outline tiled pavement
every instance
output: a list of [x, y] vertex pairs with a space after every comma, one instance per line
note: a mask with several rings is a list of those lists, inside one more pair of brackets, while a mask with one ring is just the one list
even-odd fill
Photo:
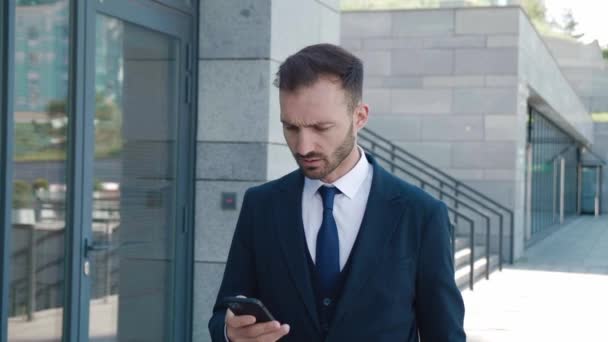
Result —
[[569, 341], [608, 342], [608, 216], [598, 217], [583, 217], [575, 219], [553, 234], [527, 250], [526, 256], [514, 265], [492, 275], [490, 281], [483, 281], [477, 284], [474, 291], [463, 292], [466, 307], [465, 328], [470, 342], [552, 342]]

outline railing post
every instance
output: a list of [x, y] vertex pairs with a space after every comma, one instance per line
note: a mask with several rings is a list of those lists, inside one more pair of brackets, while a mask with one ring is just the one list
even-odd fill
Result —
[[[110, 223], [110, 218], [108, 217], [105, 223], [106, 225], [106, 239], [107, 243], [110, 248], [105, 252], [106, 256], [105, 278], [104, 303], [107, 303], [111, 294], [111, 283], [112, 251], [111, 246], [112, 242], [112, 229]], [[108, 215], [112, 215], [110, 211], [108, 211]]]
[[37, 223], [41, 221], [43, 205], [42, 200], [38, 197], [36, 193], [34, 191], [34, 222]]
[[395, 174], [395, 150], [396, 146], [393, 144], [391, 144], [391, 173]]
[[456, 254], [456, 250], [455, 248], [456, 243], [455, 238], [455, 227], [454, 225], [450, 223], [451, 233], [450, 231], [451, 237], [451, 242], [453, 262], [454, 268], [455, 266], [456, 259], [455, 261]]
[[440, 200], [443, 200], [443, 190], [444, 184], [441, 180], [440, 182], [440, 186], [439, 197]]
[[602, 186], [601, 181], [602, 166], [599, 166], [595, 168], [596, 172], [596, 186], [594, 200], [594, 216], [597, 216], [596, 217], [600, 215], [600, 199]]
[[475, 236], [474, 221], [471, 220], [470, 225], [470, 248], [471, 252], [470, 257], [470, 268], [469, 281], [470, 289], [473, 290], [474, 288], [474, 274], [475, 252]]
[[510, 256], [510, 264], [513, 265], [514, 263], [514, 231], [513, 212], [511, 211], [509, 212], [510, 226], [510, 235], [511, 233], [510, 246], [511, 251]]
[[490, 250], [491, 244], [490, 246], [491, 241], [490, 236], [491, 231], [490, 230], [490, 221], [488, 217], [486, 217], [486, 268], [486, 280], [489, 280], [490, 274]]
[[565, 191], [565, 158], [561, 156], [560, 161], [560, 203], [559, 201], [560, 206], [560, 210], [559, 223], [562, 224], [564, 223], [565, 211], [564, 213]]
[[9, 317], [12, 316], [16, 316], [17, 314], [18, 309], [17, 306], [17, 299], [19, 296], [18, 289], [16, 285], [11, 285], [11, 289], [10, 290], [13, 295], [11, 299], [11, 308], [9, 311]]
[[34, 318], [34, 313], [36, 309], [36, 257], [35, 224], [31, 224], [28, 239], [28, 275], [27, 279], [28, 289], [26, 305], [26, 311], [27, 321], [32, 321]]
[[499, 271], [502, 271], [503, 257], [503, 222], [504, 222], [502, 214], [499, 217]]
[[[454, 196], [455, 200], [454, 201], [454, 206], [457, 211], [458, 208], [458, 203], [457, 199], [459, 195], [459, 191], [458, 189], [459, 185], [458, 181], [455, 185], [455, 189]], [[458, 224], [458, 216], [456, 216], [455, 219], [455, 224]]]
[[[599, 174], [599, 179], [598, 181], [599, 189], [602, 189], [603, 187], [603, 166], [601, 165], [600, 164], [598, 172]], [[602, 209], [601, 211], [602, 205], [602, 195], [601, 191], [599, 191], [598, 202], [598, 214], [602, 215]]]

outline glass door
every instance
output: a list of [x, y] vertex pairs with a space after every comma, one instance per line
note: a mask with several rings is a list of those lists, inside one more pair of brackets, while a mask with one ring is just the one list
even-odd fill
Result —
[[596, 211], [597, 206], [599, 210], [600, 190], [600, 166], [583, 166], [582, 169], [581, 204], [581, 213], [593, 215]]
[[186, 262], [182, 247], [187, 242], [184, 218], [187, 189], [187, 148], [188, 88], [187, 83], [189, 22], [179, 14], [153, 4], [107, 0], [98, 2], [89, 13], [87, 60], [87, 109], [84, 168], [85, 187], [83, 196], [84, 210], [83, 306], [88, 322], [83, 322], [88, 340], [97, 342], [124, 341], [183, 341], [175, 336], [184, 333], [177, 322], [181, 322], [184, 270]]

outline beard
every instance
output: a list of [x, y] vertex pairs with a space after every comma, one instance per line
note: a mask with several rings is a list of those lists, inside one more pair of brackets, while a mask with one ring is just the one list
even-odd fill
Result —
[[[346, 159], [353, 149], [355, 144], [355, 137], [352, 129], [349, 129], [346, 136], [340, 145], [328, 156], [319, 152], [311, 152], [304, 156], [296, 154], [295, 159], [305, 176], [311, 179], [322, 179], [331, 173]], [[302, 159], [308, 159], [310, 158], [319, 159], [321, 165], [311, 167], [303, 166]]]

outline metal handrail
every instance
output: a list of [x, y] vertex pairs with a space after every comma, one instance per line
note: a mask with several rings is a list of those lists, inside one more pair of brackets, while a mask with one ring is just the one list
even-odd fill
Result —
[[394, 144], [389, 140], [385, 138], [374, 132], [368, 128], [363, 128], [359, 133], [359, 137], [366, 135], [364, 134], [369, 134], [373, 136], [373, 139], [369, 138], [365, 138], [371, 142], [375, 139], [379, 140], [391, 146], [396, 151], [402, 153], [406, 155], [410, 158], [415, 160], [421, 164], [425, 166], [426, 169], [420, 169], [423, 171], [430, 169], [451, 181], [458, 184], [468, 190], [480, 197], [505, 211], [510, 212], [511, 210], [492, 199], [480, 192], [449, 175], [432, 165], [402, 148]]
[[[30, 279], [26, 276], [16, 279], [12, 279], [10, 282], [11, 292], [15, 293], [15, 296], [12, 296], [11, 312], [15, 312], [16, 308], [16, 300], [18, 296], [16, 294], [22, 292], [17, 290], [22, 287], [22, 284], [28, 284], [29, 281], [33, 281], [35, 285], [34, 288], [34, 298], [38, 297], [40, 294], [51, 291], [60, 286], [63, 283], [61, 281], [50, 284], [44, 284], [36, 281], [36, 275], [41, 273], [52, 267], [55, 267], [65, 262], [63, 254], [61, 257], [50, 261], [47, 260], [44, 264], [36, 265], [33, 271], [33, 275]], [[28, 254], [33, 248], [36, 249], [42, 244], [65, 233], [64, 230], [49, 231], [45, 235], [34, 240], [31, 247], [24, 247], [11, 253], [11, 258], [29, 258]], [[31, 317], [31, 313], [35, 310], [35, 304], [30, 303], [26, 304], [28, 317]], [[116, 254], [116, 248], [115, 248], [109, 250], [108, 258]], [[118, 211], [118, 210], [110, 208], [103, 209], [112, 212]], [[127, 245], [131, 245], [134, 243], [122, 243], [121, 246]], [[114, 274], [117, 269], [110, 270], [111, 274]], [[29, 225], [30, 229], [34, 229], [34, 225]], [[113, 221], [112, 219], [108, 219], [105, 221]], [[40, 284], [46, 285], [40, 288]], [[48, 202], [43, 202], [42, 204], [48, 204]], [[28, 290], [27, 285], [24, 289]]]
[[[10, 281], [11, 290], [14, 294], [10, 312], [14, 313], [16, 309], [16, 303], [14, 302], [18, 296], [17, 294], [28, 290], [27, 286], [22, 287], [29, 282], [27, 277], [23, 277], [18, 279], [14, 279]], [[58, 281], [54, 283], [46, 284], [37, 281], [35, 288], [35, 296], [37, 297], [42, 294], [47, 293], [63, 285], [63, 281]], [[36, 267], [35, 274], [39, 274], [45, 271], [49, 268], [62, 264], [65, 260], [63, 256], [61, 257]], [[117, 255], [117, 250], [109, 250], [107, 257], [111, 257]], [[110, 271], [111, 274], [115, 274], [118, 270], [118, 267], [113, 267]], [[36, 309], [28, 306], [28, 311], [31, 312]], [[44, 287], [40, 287], [41, 284], [45, 285]]]
[[[474, 288], [474, 282], [475, 274], [474, 266], [475, 258], [474, 260], [475, 246], [475, 224], [474, 220], [461, 213], [454, 209], [448, 206], [448, 211], [451, 211], [455, 217], [460, 217], [465, 221], [469, 223], [470, 229], [469, 241], [471, 253], [471, 256], [469, 262], [469, 266], [470, 270], [469, 275], [469, 287], [472, 291]], [[452, 244], [453, 260], [455, 263], [455, 238], [454, 229], [452, 229]]]
[[[380, 145], [373, 144], [371, 153], [375, 152], [374, 147], [379, 148], [391, 154], [391, 161], [386, 160], [386, 162], [390, 164], [391, 171], [394, 171], [397, 166], [394, 162], [395, 159], [398, 159], [403, 162], [407, 163], [408, 161], [399, 156], [393, 155], [391, 150]], [[472, 201], [486, 209], [497, 215], [502, 215], [500, 212], [490, 207], [489, 207], [479, 200], [476, 199], [465, 193], [462, 194], [462, 196]], [[456, 187], [439, 180], [440, 184], [445, 184], [445, 186], [449, 187], [456, 191], [458, 191]], [[450, 199], [452, 199], [457, 202], [461, 204], [467, 204], [456, 197]], [[402, 169], [400, 169], [416, 178], [422, 182], [421, 178]], [[449, 194], [444, 191], [440, 190], [442, 195]], [[424, 172], [423, 170], [414, 165], [414, 169], [415, 168]], [[379, 158], [381, 156], [375, 155]], [[385, 160], [384, 158], [381, 159]]]
[[[499, 245], [499, 269], [502, 270], [503, 252], [504, 215], [495, 209], [486, 205], [488, 203], [493, 205], [507, 214], [509, 218], [511, 237], [513, 237], [514, 231], [513, 211], [509, 209], [476, 190], [456, 179], [450, 176], [416, 156], [410, 153], [374, 132], [369, 129], [365, 128], [359, 133], [359, 137], [373, 145], [371, 149], [379, 148], [390, 154], [391, 162], [386, 161], [392, 165], [396, 159], [414, 168], [424, 174], [440, 183], [442, 189], [444, 185], [451, 189], [459, 196], [467, 199], [496, 215], [499, 220], [499, 234], [500, 238]], [[514, 260], [514, 238], [510, 239], [510, 263], [513, 264]], [[398, 152], [424, 166], [416, 165], [414, 162], [396, 154]], [[378, 144], [378, 140], [390, 146], [390, 149]], [[440, 194], [441, 200], [445, 192], [441, 191]], [[476, 198], [472, 196], [473, 194], [482, 199], [482, 200]], [[456, 205], [464, 202], [457, 200]], [[470, 191], [471, 195], [463, 191], [463, 190]], [[366, 136], [366, 134], [370, 134], [373, 138]], [[443, 180], [438, 176], [441, 176], [447, 180]], [[394, 166], [390, 167], [394, 172]], [[449, 182], [456, 184], [452, 186]], [[429, 169], [435, 173], [429, 172]]]
[[[415, 174], [394, 163], [394, 158], [392, 155], [390, 161], [379, 154], [375, 154], [376, 158], [380, 159], [389, 164], [392, 171], [394, 173], [396, 169], [406, 174], [420, 182], [421, 188], [424, 190], [426, 186], [429, 186], [439, 193], [441, 200], [444, 196], [454, 201], [457, 208], [458, 208], [459, 204], [474, 212], [483, 218], [486, 222], [486, 278], [489, 279], [490, 267], [490, 217], [471, 206], [468, 203], [460, 201], [457, 197], [445, 192], [442, 187], [437, 187], [432, 184], [427, 182]], [[502, 233], [503, 232], [502, 225], [502, 215], [498, 212], [500, 225], [499, 230], [500, 234], [499, 241], [499, 270], [502, 270], [502, 246], [503, 242]], [[384, 147], [376, 145], [372, 145], [372, 153], [375, 152], [374, 147], [378, 147], [387, 151]]]
[[[453, 213], [455, 217], [459, 217], [465, 220], [470, 226], [470, 243], [471, 255], [470, 259], [469, 286], [472, 291], [474, 284], [475, 240], [475, 223], [473, 219], [454, 208], [449, 204], [444, 202], [449, 212]], [[421, 188], [425, 189], [427, 185], [437, 191], [442, 191], [441, 189], [432, 184], [428, 183], [421, 179], [416, 175], [398, 165], [397, 165], [380, 155], [375, 155], [376, 158], [385, 162], [388, 163], [392, 170], [398, 169], [421, 182]], [[486, 223], [486, 233], [487, 239], [489, 239], [490, 229], [490, 217], [467, 204], [463, 203], [470, 210], [483, 217]], [[489, 242], [486, 249], [486, 271], [485, 273], [486, 279], [489, 279], [490, 269], [490, 253]], [[452, 229], [452, 251], [455, 257], [456, 252], [454, 247], [455, 239], [454, 231]], [[448, 196], [454, 198], [451, 194], [445, 194]]]
[[[505, 214], [509, 216], [511, 237], [514, 229], [513, 214], [511, 210], [482, 194], [478, 191], [457, 180], [440, 170], [392, 143], [369, 129], [364, 129], [358, 136], [368, 144], [361, 145], [379, 160], [385, 163], [390, 170], [394, 173], [398, 171], [419, 184], [423, 190], [429, 189], [438, 195], [440, 200], [449, 199], [446, 204], [450, 213], [454, 213], [453, 218], [457, 224], [459, 217], [472, 226], [469, 237], [471, 246], [469, 287], [473, 288], [475, 255], [475, 223], [470, 217], [464, 218], [458, 208], [464, 208], [483, 219], [485, 223], [486, 238], [485, 273], [486, 279], [489, 279], [491, 264], [490, 260], [491, 238], [491, 219], [488, 214], [495, 215], [498, 220], [498, 249], [499, 269], [502, 270], [503, 257], [504, 223]], [[452, 247], [455, 254], [455, 227], [451, 223]], [[510, 263], [513, 263], [514, 248], [512, 237], [511, 239]], [[414, 173], [411, 169], [418, 171]]]
[[[455, 201], [460, 201], [454, 196], [448, 193], [446, 193], [438, 187], [425, 181], [416, 175], [407, 170], [400, 166], [392, 163], [382, 156], [376, 155], [375, 157], [388, 163], [393, 167], [404, 173], [408, 174], [410, 177], [414, 178], [420, 182], [421, 182], [421, 188], [424, 189], [428, 186], [429, 187], [436, 191], [443, 193], [443, 195]], [[479, 215], [485, 219], [489, 226], [490, 217], [486, 215], [482, 212], [470, 205], [464, 202], [460, 202], [463, 206]]]

